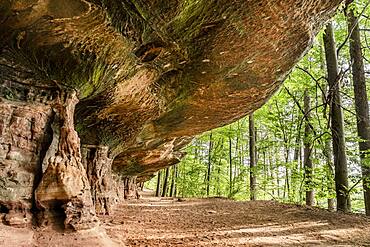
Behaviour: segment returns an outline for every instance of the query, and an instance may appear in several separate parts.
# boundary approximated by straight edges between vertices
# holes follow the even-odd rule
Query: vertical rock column
[[[72,228],[76,230],[88,229],[97,225],[98,221],[95,215],[95,210],[90,191],[90,186],[85,169],[81,161],[80,140],[77,133],[74,129],[74,115],[75,105],[79,102],[75,92],[61,92],[53,105],[55,116],[52,126],[53,132],[53,139],[44,159],[43,164],[43,175],[40,183],[35,192],[36,205],[43,211],[42,219],[46,222],[50,221],[51,212],[60,209],[64,209],[65,217],[64,224],[66,228]]]
[[[115,195],[114,187],[114,182],[112,176],[112,171],[111,169],[113,160],[109,158],[108,153],[108,147],[99,145],[100,146],[83,145],[83,160],[91,188],[92,199],[94,203],[95,207],[96,213],[101,214],[111,214],[113,204],[116,200],[117,195]]]
[[[135,176],[129,176],[131,177],[127,177],[123,178],[124,188],[124,199],[139,199],[140,197],[137,184],[137,177]]]

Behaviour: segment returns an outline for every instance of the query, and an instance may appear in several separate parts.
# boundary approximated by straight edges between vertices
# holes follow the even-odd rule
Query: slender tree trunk
[[[301,149],[300,141],[301,143],[300,138],[300,133],[298,133],[296,137],[296,142],[295,146],[296,144],[294,151],[294,158],[293,158],[296,163],[297,161],[297,166],[299,165],[300,159],[300,147]]]
[[[170,192],[169,196],[172,197],[176,197],[175,192],[176,188],[175,190],[176,185],[177,173],[177,165],[174,165],[172,171],[172,179],[171,183]]]
[[[313,164],[311,156],[312,156],[312,153],[310,137],[312,130],[307,120],[308,119],[310,119],[310,97],[307,90],[305,91],[304,100],[304,109],[306,117],[305,129],[304,140],[304,166],[305,174],[306,196],[306,205],[310,206],[314,206],[314,200],[313,179]]]
[[[270,149],[269,151],[269,165],[270,175],[270,179],[272,187],[272,194],[274,197],[275,193],[275,186],[273,186],[274,184],[274,174],[273,159],[273,155]]]
[[[207,174],[206,189],[207,197],[209,196],[210,192],[210,188],[211,170],[212,152],[213,145],[212,132],[211,132],[209,136],[208,157],[208,165]]]
[[[256,175],[256,139],[255,135],[254,118],[253,114],[252,113],[249,117],[249,135],[250,159],[250,200],[254,201],[255,199],[256,201],[256,186],[257,182]]]
[[[238,161],[239,157],[239,143],[240,137],[239,139],[240,133],[239,121],[236,123],[238,124],[236,137],[235,152],[234,150],[235,157],[235,161]],[[234,162],[234,177],[238,177],[238,162]]]
[[[352,65],[352,71],[354,87],[355,103],[356,107],[357,125],[358,136],[360,137],[359,146],[361,163],[363,180],[364,197],[365,205],[366,215],[370,215],[370,176],[370,164],[368,155],[370,148],[370,131],[369,108],[366,87],[366,81],[364,67],[363,56],[359,26],[354,13],[354,9],[350,9],[348,16],[348,26],[349,32],[353,30],[350,40],[350,53]]]
[[[232,134],[229,134],[229,195],[231,198],[233,187],[233,176],[232,171],[233,173],[232,164],[232,140],[230,135]]]
[[[257,167],[259,160],[259,154],[257,144],[258,135],[257,137],[258,131],[257,133],[257,128],[256,126],[254,130],[255,144],[255,163]],[[253,121],[254,123],[254,119],[253,117]]]
[[[332,24],[330,22],[326,28],[324,36],[324,41],[326,60],[327,64],[328,82],[330,88],[329,92],[330,98],[330,105],[331,125],[333,144],[333,148],[335,172],[335,178],[337,202],[337,210],[341,211],[348,212],[348,202],[349,198],[348,191],[348,179],[347,160],[345,147],[344,126],[343,115],[341,107],[340,84],[338,68],[336,48]]]
[[[332,199],[332,194],[334,193],[335,187],[333,182],[334,180],[334,176],[332,160],[332,149],[330,144],[330,140],[329,139],[325,141],[324,154],[326,160],[327,170],[326,175],[327,183],[328,197],[327,201],[328,205],[328,210],[330,211],[334,211],[335,207],[335,201],[333,197]]]
[[[174,192],[174,197],[177,197],[178,193],[178,184],[177,186],[178,177],[180,176],[179,171],[179,169],[177,165],[176,168],[175,177]]]
[[[168,180],[170,171],[170,167],[167,167],[166,170],[165,176],[163,184],[162,197],[165,197],[167,192],[168,184]]]
[[[294,165],[292,173],[292,193],[294,198],[299,198],[299,189],[297,189],[297,184],[299,184],[298,174],[300,174],[299,168],[300,158],[300,151],[301,147],[300,142],[301,144],[300,128],[297,128],[297,134],[295,144],[294,155],[293,159],[294,163]],[[297,193],[298,191],[298,195]]]
[[[156,197],[160,197],[161,193],[161,171],[159,171],[157,177],[157,182],[156,193]]]
[[[283,198],[285,199],[286,197],[287,196],[289,200],[290,198],[290,187],[289,170],[288,166],[289,162],[289,148],[286,144],[285,151],[285,178]]]
[[[220,196],[221,195],[220,184],[220,177],[221,167],[220,169],[221,163],[221,158],[218,162],[217,173],[217,187],[216,192],[217,196]]]
[[[266,199],[266,186],[268,179],[268,173],[269,175],[268,169],[266,155],[266,150],[264,150],[263,153],[263,162],[264,178],[263,188],[264,194],[264,199]]]
[[[274,153],[275,159],[275,163],[276,177],[277,193],[277,197],[280,198],[281,191],[280,188],[280,169],[279,171],[280,165],[280,159],[279,155],[280,151],[278,147],[275,147],[275,155]]]
[[[335,198],[332,197],[335,191],[334,175],[333,160],[333,154],[331,145],[330,140],[331,139],[327,138],[324,145],[323,154],[325,158],[327,169],[326,173],[327,185],[327,198],[328,210],[330,211],[334,211],[335,209]],[[325,71],[325,63],[324,50],[322,45],[320,45],[320,68]],[[322,85],[321,85],[324,90],[322,93],[322,101],[326,103],[326,96],[328,93],[328,88],[329,88],[326,82]],[[326,108],[323,112],[323,118],[327,120],[328,120],[327,112]]]
[[[216,184],[217,184],[216,192],[217,196],[221,196],[220,181],[221,183],[220,179],[221,173],[221,157],[219,157],[217,164],[217,180]],[[223,150],[224,148],[224,138],[221,137],[219,140],[220,144],[221,142],[220,150]]]

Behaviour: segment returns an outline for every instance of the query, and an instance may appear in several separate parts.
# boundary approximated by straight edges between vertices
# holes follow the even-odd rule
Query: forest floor
[[[57,227],[40,229],[20,229],[0,225],[0,245],[9,247],[52,246],[141,246],[370,246],[370,219],[362,216],[330,212],[322,209],[300,206],[283,204],[272,201],[240,202],[224,199],[187,199],[183,200],[171,199],[161,199],[145,195],[141,200],[127,201],[117,207],[113,216],[101,216],[101,228],[75,233],[67,233]]]

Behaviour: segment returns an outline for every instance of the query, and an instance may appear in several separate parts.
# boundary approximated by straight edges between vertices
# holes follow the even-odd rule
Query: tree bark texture
[[[156,193],[156,195],[155,193],[156,197],[160,197],[161,195],[161,173],[163,172],[159,171],[157,177]]]
[[[231,197],[233,193],[233,169],[232,150],[232,137],[230,135],[232,134],[229,134],[228,138],[229,148],[229,152],[228,157],[229,155],[229,197]]]
[[[347,159],[345,145],[345,140],[343,126],[344,122],[343,118],[343,114],[341,106],[340,85],[340,77],[338,67],[336,48],[332,24],[330,22],[326,27],[324,38],[324,43],[326,59],[328,79],[330,100],[330,109],[331,125],[333,149],[335,172],[336,193],[337,199],[337,210],[346,212],[349,210],[348,205],[348,176]]]
[[[170,191],[169,196],[172,197],[176,197],[176,188],[177,174],[178,170],[177,172],[177,165],[174,165],[172,171],[172,175]]]
[[[312,159],[312,149],[311,144],[312,144],[310,140],[312,131],[310,124],[308,122],[310,118],[310,97],[308,94],[307,90],[305,91],[304,100],[304,113],[306,116],[305,130],[304,141],[304,165],[305,175],[306,197],[306,205],[310,206],[314,206],[315,202],[315,198],[313,188],[314,187],[313,182],[313,168],[314,170]]]
[[[168,187],[168,183],[169,177],[170,169],[168,166],[166,169],[163,185],[162,194],[161,196],[164,197],[166,196]]]
[[[370,130],[369,107],[367,94],[365,73],[361,40],[361,36],[358,22],[353,9],[350,9],[347,17],[348,19],[348,30],[353,32],[350,37],[350,52],[352,67],[352,74],[353,78],[357,123],[357,131],[360,139],[359,144],[360,155],[363,181],[364,196],[366,215],[370,215],[370,161],[369,157],[370,145]]]
[[[249,151],[250,157],[250,200],[254,201],[255,199],[256,201],[256,188],[257,184],[256,171],[256,138],[255,134],[254,117],[252,113],[250,116],[249,114],[249,143],[250,153]]]
[[[208,164],[207,168],[206,185],[206,193],[207,197],[209,196],[210,192],[210,181],[211,179],[212,163],[213,139],[212,131],[209,136],[208,151]]]

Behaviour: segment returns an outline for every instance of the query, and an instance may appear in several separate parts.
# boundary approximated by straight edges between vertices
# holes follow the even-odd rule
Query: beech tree
[[[350,6],[348,14],[348,31],[350,38],[349,42],[350,44],[350,54],[352,67],[352,71],[356,114],[357,120],[357,130],[359,138],[359,145],[363,182],[364,198],[366,214],[370,216],[370,162],[369,158],[370,144],[370,130],[369,107],[366,86],[366,82],[362,48],[360,30],[357,16],[356,18],[354,9]]]
[[[157,180],[156,191],[156,195],[155,193],[156,197],[162,196],[161,195],[161,171],[159,171],[157,175]]]
[[[337,58],[337,52],[332,23],[329,23],[326,27],[324,37],[324,41],[329,88],[330,102],[330,106],[331,128],[333,144],[334,161],[335,171],[336,192],[337,204],[337,209],[346,212],[349,210],[348,204],[349,200],[348,191],[348,176],[347,159],[345,145],[343,112],[341,106],[340,86],[341,84]]]
[[[256,174],[256,135],[255,131],[254,118],[252,113],[250,116],[249,114],[249,153],[250,161],[249,159],[250,165],[250,200],[256,200],[256,191],[257,187]]]
[[[311,148],[312,144],[310,140],[311,136],[311,127],[309,123],[310,115],[310,109],[311,111],[310,104],[310,96],[309,96],[307,91],[305,91],[304,98],[304,111],[305,117],[307,120],[305,121],[304,148],[304,167],[305,173],[306,197],[306,205],[311,206],[315,205],[314,204],[314,198],[313,181],[313,163],[311,157],[313,149]]]

